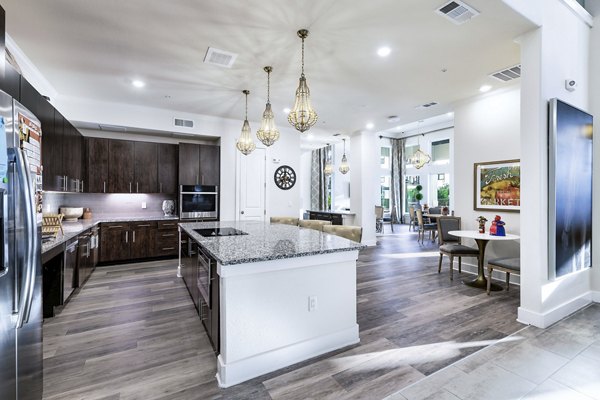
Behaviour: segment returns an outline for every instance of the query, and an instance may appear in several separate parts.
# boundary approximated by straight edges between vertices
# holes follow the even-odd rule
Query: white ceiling
[[[93,1],[69,0],[1,0],[7,15],[7,31],[61,96],[84,97],[113,102],[128,103],[231,118],[243,117],[243,89],[251,90],[249,113],[259,120],[266,98],[266,75],[262,69],[265,65],[273,65],[271,100],[280,124],[287,124],[283,108],[291,106],[300,71],[300,40],[295,34],[300,27],[311,31],[306,43],[306,75],[321,128],[347,134],[364,128],[367,122],[374,122],[376,131],[450,111],[452,102],[476,95],[482,84],[504,85],[488,77],[489,73],[519,63],[519,48],[513,39],[534,27],[499,0],[467,0],[481,15],[458,27],[434,12],[445,0],[295,0],[281,1],[115,0]],[[208,45],[239,54],[233,69],[226,69],[202,63]],[[377,57],[376,49],[383,44],[392,48],[392,54],[386,58]],[[414,106],[436,100],[440,105],[427,110],[416,110]],[[142,79],[148,84],[142,90],[131,86],[132,79]],[[386,120],[389,115],[398,115],[401,121],[390,124]]]

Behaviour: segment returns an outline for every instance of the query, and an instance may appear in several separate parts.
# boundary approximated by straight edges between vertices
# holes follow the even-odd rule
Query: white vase
[[[164,200],[162,204],[162,209],[164,213],[165,216],[173,216],[175,211],[175,201],[173,200]]]

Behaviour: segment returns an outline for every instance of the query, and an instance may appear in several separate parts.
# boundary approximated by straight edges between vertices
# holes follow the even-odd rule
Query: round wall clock
[[[277,186],[278,187],[283,190],[289,190],[295,185],[296,181],[296,174],[294,170],[289,166],[284,165],[278,168],[277,168],[274,174],[274,180]]]

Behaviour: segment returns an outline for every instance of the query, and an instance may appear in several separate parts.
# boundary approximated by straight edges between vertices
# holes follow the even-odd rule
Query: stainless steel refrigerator
[[[5,93],[0,91],[0,205],[2,212],[0,233],[1,237],[0,284],[0,399],[7,400],[17,399],[21,400],[42,399],[42,280],[41,257],[41,208],[42,204],[41,129],[39,120],[29,111]]]

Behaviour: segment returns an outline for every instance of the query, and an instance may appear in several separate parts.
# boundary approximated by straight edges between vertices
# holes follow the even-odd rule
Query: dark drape
[[[403,223],[404,215],[402,208],[402,203],[404,196],[404,186],[405,172],[404,153],[405,139],[391,139],[392,146],[391,153],[391,197],[390,195],[391,203],[391,216],[393,223]]]
[[[327,195],[326,178],[324,174],[324,169],[326,161],[327,148],[320,148],[322,149],[313,150],[311,160],[311,210],[327,210]]]

